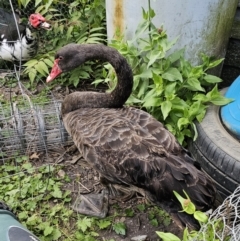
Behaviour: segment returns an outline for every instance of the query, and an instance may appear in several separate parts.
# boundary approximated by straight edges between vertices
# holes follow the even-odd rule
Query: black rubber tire
[[[190,142],[188,148],[192,155],[200,164],[202,168],[216,183],[217,188],[220,194],[224,198],[232,194],[236,187],[240,185],[240,145],[239,141],[229,134],[222,124],[220,118],[219,112],[220,108],[214,105],[208,107],[206,115],[201,123],[196,123],[197,130],[198,132],[198,136],[195,142]]]

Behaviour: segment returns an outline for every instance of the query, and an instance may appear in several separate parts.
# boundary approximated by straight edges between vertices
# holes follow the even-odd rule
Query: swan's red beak
[[[59,60],[60,59],[55,59],[54,64],[50,73],[46,80],[47,83],[53,80],[62,73],[62,71],[58,64]]]

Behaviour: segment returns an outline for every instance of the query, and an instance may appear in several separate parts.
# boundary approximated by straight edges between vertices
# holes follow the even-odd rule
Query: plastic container
[[[7,210],[1,210],[0,208],[0,240],[3,241],[40,241],[36,236],[31,233],[22,225],[18,222],[14,214],[11,212]]]
[[[225,94],[225,97],[234,99],[234,101],[226,105],[221,108],[221,118],[224,125],[229,132],[238,139],[240,140],[240,75],[231,85],[228,89]]]

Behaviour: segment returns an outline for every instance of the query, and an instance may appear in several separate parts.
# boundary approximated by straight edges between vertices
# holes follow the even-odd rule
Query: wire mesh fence
[[[0,78],[3,84],[2,87],[6,87],[7,83],[9,85],[10,96],[7,101],[2,102],[0,105],[0,160],[10,159],[18,155],[29,155],[34,152],[47,152],[48,149],[53,149],[56,145],[63,146],[67,145],[71,143],[71,139],[65,130],[61,119],[60,112],[61,101],[55,98],[51,91],[47,94],[48,98],[44,101],[33,101],[34,96],[26,89],[22,80],[23,64],[21,60],[18,62],[12,63],[3,59],[0,59]],[[15,27],[19,31],[19,23],[23,21],[27,22],[29,15],[35,12],[35,1],[30,1],[27,7],[19,9],[19,1],[4,0],[0,2],[0,31],[2,26],[11,28]],[[48,37],[38,33],[40,45],[40,51],[45,52],[44,48],[46,40]],[[14,99],[13,86],[8,82],[12,79],[15,81],[13,85],[18,86],[19,90],[18,97]],[[60,3],[58,11],[63,15],[68,11]],[[22,37],[18,31],[18,40],[15,40],[15,44]],[[8,42],[7,40],[7,44],[13,44],[14,41]],[[10,37],[11,40],[14,33]],[[4,31],[2,35],[6,34]],[[0,44],[0,49],[1,47],[2,41]]]
[[[201,227],[200,231],[198,236],[194,237],[191,241],[208,241],[212,240],[227,241],[240,241],[240,187],[237,187],[233,194],[226,198],[222,204],[211,214],[207,223]]]
[[[27,155],[29,156],[33,153],[46,152],[50,149],[54,150],[56,146],[62,146],[71,144],[72,142],[63,125],[60,114],[61,102],[54,99],[46,103],[41,103],[41,105],[32,102],[28,95],[23,95],[22,97],[23,102],[19,104],[19,100],[9,104],[0,104],[0,127],[0,159],[4,160],[4,159],[13,157],[17,155]]]

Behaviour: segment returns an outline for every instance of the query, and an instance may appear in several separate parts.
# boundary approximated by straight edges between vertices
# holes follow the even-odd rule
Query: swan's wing
[[[185,161],[185,154],[174,138],[162,125],[149,115],[140,111],[134,114],[133,108],[117,109],[100,109],[80,109],[67,114],[64,118],[64,123],[67,130],[72,137],[75,143],[87,161],[106,178],[111,181],[117,183],[124,183],[141,187],[149,191],[159,199],[165,198],[173,196],[173,190],[182,193],[183,189],[188,192],[192,200],[202,205],[210,205],[211,201],[208,199],[213,197],[214,190],[209,179],[191,164]]]

